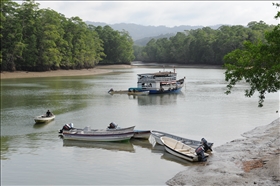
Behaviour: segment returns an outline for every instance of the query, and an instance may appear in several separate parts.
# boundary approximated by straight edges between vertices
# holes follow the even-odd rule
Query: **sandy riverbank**
[[[244,139],[237,139],[215,148],[213,153],[206,163],[201,163],[197,166],[190,166],[185,170],[177,174],[171,179],[166,182],[167,185],[208,185],[260,185],[270,186],[275,185],[280,185],[280,117],[270,124],[256,128],[243,134]]]
[[[130,65],[109,65],[105,66],[96,66],[95,68],[78,70],[57,70],[42,72],[31,72],[23,71],[7,72],[5,71],[0,73],[1,79],[21,78],[28,78],[47,77],[66,76],[76,76],[91,75],[95,75],[109,73],[113,71],[112,69],[123,68],[132,68],[132,66]]]

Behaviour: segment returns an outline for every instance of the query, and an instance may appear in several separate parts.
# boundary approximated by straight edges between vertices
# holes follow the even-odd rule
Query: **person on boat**
[[[46,112],[46,117],[49,117],[53,115],[49,110]]]

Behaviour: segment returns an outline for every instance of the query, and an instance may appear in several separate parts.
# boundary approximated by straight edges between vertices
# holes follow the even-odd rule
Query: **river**
[[[280,116],[276,112],[279,108],[279,93],[267,94],[263,108],[258,107],[258,94],[248,99],[244,95],[244,90],[249,87],[244,83],[239,84],[233,90],[232,94],[225,95],[226,85],[223,69],[177,68],[178,78],[186,77],[185,85],[179,94],[138,96],[118,95],[111,95],[106,92],[110,89],[121,90],[136,86],[138,73],[172,70],[160,67],[150,68],[138,66],[130,69],[113,69],[112,73],[94,76],[60,77],[16,79],[7,79],[1,80],[1,185],[165,185],[166,181],[189,166],[197,166],[198,164],[185,161],[166,153],[162,147],[154,144],[153,138],[146,140],[134,140],[118,143],[92,143],[63,141],[58,135],[58,131],[66,123],[74,122],[74,127],[81,128],[88,126],[92,128],[104,128],[113,121],[122,127],[136,125],[135,129],[142,129],[157,130],[179,135],[188,138],[199,140],[203,137],[217,146],[238,138],[242,138],[241,134],[258,126],[268,124]],[[56,115],[56,119],[48,124],[34,124],[34,117],[44,113],[49,109]],[[215,156],[215,149],[211,156]]]

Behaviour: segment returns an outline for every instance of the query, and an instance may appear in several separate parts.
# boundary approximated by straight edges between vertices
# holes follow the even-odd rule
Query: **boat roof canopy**
[[[176,73],[169,71],[163,71],[165,72],[158,71],[160,72],[151,73],[137,74],[139,76],[167,76],[171,74],[176,75]]]

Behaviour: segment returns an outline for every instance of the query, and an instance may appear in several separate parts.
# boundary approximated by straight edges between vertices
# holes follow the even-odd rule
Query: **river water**
[[[112,73],[93,76],[65,77],[34,78],[24,79],[7,79],[1,80],[1,185],[165,185],[165,182],[179,172],[185,170],[190,166],[197,166],[197,163],[190,163],[175,157],[165,152],[161,146],[155,145],[153,138],[146,140],[134,140],[118,143],[92,143],[63,141],[58,135],[58,131],[66,123],[74,122],[74,127],[81,128],[88,126],[92,128],[104,128],[113,121],[122,127],[136,125],[135,129],[142,129],[157,130],[175,134],[185,137],[199,140],[203,137],[217,146],[238,138],[242,138],[241,134],[258,126],[268,124],[280,116],[276,112],[279,108],[279,93],[267,94],[263,108],[257,108],[258,97],[246,98],[243,91],[248,85],[240,83],[229,96],[224,94],[226,83],[224,79],[224,69],[177,68],[178,78],[186,77],[185,85],[180,94],[139,96],[117,95],[111,95],[106,92],[110,89],[121,90],[136,86],[138,73],[153,72],[172,69],[164,69],[160,67],[150,68],[138,66],[130,69],[114,69]],[[49,108],[56,116],[55,120],[47,124],[35,125],[34,116],[45,113]],[[211,156],[215,156],[215,149]]]

